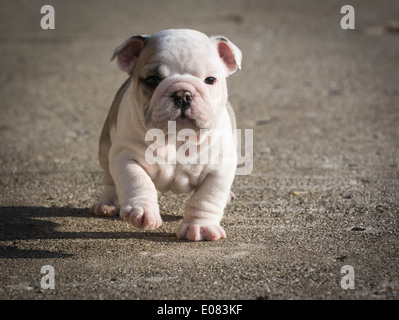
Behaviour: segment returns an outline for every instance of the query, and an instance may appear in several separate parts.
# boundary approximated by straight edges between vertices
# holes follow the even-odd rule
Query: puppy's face
[[[116,51],[114,55],[118,57],[118,65],[124,70],[129,72],[134,77],[134,97],[142,110],[143,121],[148,129],[157,128],[166,131],[168,127],[168,121],[176,121],[176,129],[190,128],[196,131],[200,129],[211,129],[215,127],[221,111],[226,105],[227,99],[226,77],[238,68],[241,60],[241,51],[225,38],[221,37],[210,38],[199,32],[191,30],[166,30],[149,37],[133,37],[127,40],[131,44],[123,48],[123,44]]]

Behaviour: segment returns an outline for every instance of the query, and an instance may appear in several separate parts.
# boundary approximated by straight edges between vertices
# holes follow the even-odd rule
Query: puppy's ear
[[[211,36],[211,40],[215,41],[219,55],[222,60],[225,64],[227,68],[229,75],[233,73],[238,69],[241,69],[242,54],[240,49],[224,36]]]
[[[117,57],[117,63],[120,69],[130,74],[133,68],[134,64],[146,42],[149,38],[149,36],[141,35],[133,36],[124,41],[124,42],[115,49],[110,61],[112,61]]]

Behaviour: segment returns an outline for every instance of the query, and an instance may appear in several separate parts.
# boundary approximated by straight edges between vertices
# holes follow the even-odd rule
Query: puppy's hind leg
[[[118,198],[116,190],[116,187],[109,171],[108,162],[108,157],[104,158],[101,154],[102,153],[100,150],[100,164],[103,169],[104,173],[104,180],[103,178],[104,187],[98,201],[90,208],[90,212],[98,216],[114,216],[118,214],[120,207],[118,203]],[[100,148],[101,151],[101,145]]]
[[[99,142],[99,161],[104,173],[104,189],[97,203],[95,203],[89,211],[99,216],[115,216],[119,211],[120,207],[118,203],[118,198],[115,185],[109,169],[109,161],[108,157],[111,146],[111,131],[116,129],[117,121],[117,117],[121,100],[127,89],[130,85],[132,81],[132,77],[129,77],[124,83],[118,91],[113,101],[102,130]]]
[[[114,184],[110,185],[105,185],[101,195],[98,201],[90,208],[90,212],[98,216],[114,216],[118,214],[120,208],[118,203],[118,199],[115,186]]]
[[[109,163],[108,156],[111,145],[111,141],[110,137],[109,128],[110,119],[112,114],[112,107],[111,111],[106,120],[101,134],[99,145],[99,161],[104,173],[103,184],[104,182],[104,188],[100,197],[98,201],[90,208],[90,212],[98,216],[114,216],[118,214],[120,207],[118,203],[118,198],[115,185],[112,177],[109,170]]]

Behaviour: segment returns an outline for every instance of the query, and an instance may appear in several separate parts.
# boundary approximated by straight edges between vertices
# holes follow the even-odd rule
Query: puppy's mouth
[[[182,109],[180,116],[181,119],[185,119],[186,117],[184,112]]]
[[[188,128],[196,131],[207,128],[215,122],[217,117],[217,113],[212,99],[205,84],[197,78],[188,76],[173,76],[163,80],[158,86],[153,93],[151,100],[148,120],[151,122],[151,126],[159,128],[166,128],[168,121],[176,121],[177,127],[181,129]]]
[[[192,118],[188,116],[184,113],[182,112],[176,119],[176,121],[180,122],[183,128],[184,126],[189,127],[194,127],[200,129],[202,129],[197,126],[198,122],[197,119],[193,118]]]
[[[176,120],[182,120],[184,121],[180,121],[182,125],[182,126],[186,125],[189,127],[197,127],[197,120],[195,119],[190,111],[193,101],[193,96],[191,92],[187,90],[179,90],[181,91],[177,91],[172,94],[171,98],[173,102],[173,107],[178,110],[180,111],[180,113],[176,118]]]
[[[187,118],[185,112],[189,109],[190,109],[193,98],[192,94],[190,91],[186,90],[181,90],[173,93],[171,97],[173,100],[174,106],[175,108],[181,110],[180,117],[183,119]]]

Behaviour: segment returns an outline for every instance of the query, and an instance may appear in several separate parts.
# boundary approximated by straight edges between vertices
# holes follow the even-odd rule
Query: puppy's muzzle
[[[181,116],[184,120],[185,116],[185,111],[190,108],[192,100],[192,95],[190,91],[184,90],[180,90],[182,91],[176,91],[172,96],[174,103],[175,108],[180,109],[181,111]]]

